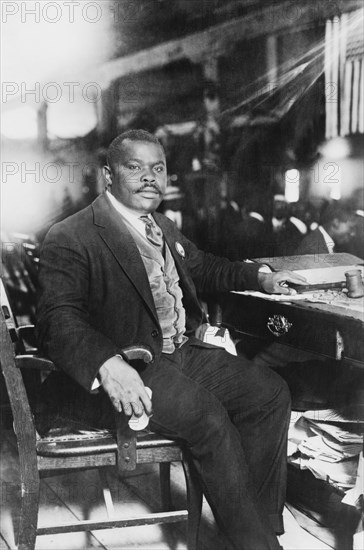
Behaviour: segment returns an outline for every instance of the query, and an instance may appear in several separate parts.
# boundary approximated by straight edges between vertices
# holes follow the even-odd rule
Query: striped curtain
[[[364,133],[364,18],[364,8],[344,14],[326,22],[325,51],[325,85],[326,107],[326,139],[358,133]]]

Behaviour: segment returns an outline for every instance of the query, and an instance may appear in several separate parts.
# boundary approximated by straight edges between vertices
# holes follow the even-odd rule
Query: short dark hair
[[[115,164],[117,164],[120,153],[120,149],[123,142],[127,140],[134,141],[140,141],[153,143],[158,145],[164,150],[162,145],[158,139],[152,134],[142,129],[132,129],[124,132],[117,136],[111,143],[108,148],[106,158],[108,166],[112,169]]]
[[[342,222],[346,222],[354,218],[354,212],[352,208],[347,203],[334,202],[327,205],[322,212],[320,216],[320,222],[322,226],[327,227],[336,219]]]

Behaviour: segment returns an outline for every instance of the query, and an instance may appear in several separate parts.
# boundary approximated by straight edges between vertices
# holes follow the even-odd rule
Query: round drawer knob
[[[275,336],[278,337],[282,336],[288,332],[292,325],[284,316],[280,315],[274,315],[268,318],[267,327],[270,332]]]

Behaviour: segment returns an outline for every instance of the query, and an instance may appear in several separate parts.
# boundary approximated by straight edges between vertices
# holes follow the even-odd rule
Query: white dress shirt
[[[332,254],[334,251],[335,244],[332,238],[320,224],[318,227],[318,229],[321,233],[322,234],[325,241],[326,245],[328,249],[329,254]]]
[[[106,191],[106,195],[108,199],[119,214],[129,222],[142,236],[146,238],[145,226],[145,222],[140,219],[141,214],[136,213],[128,208],[120,202],[108,191]],[[148,218],[154,223],[155,223],[153,219],[149,213]]]

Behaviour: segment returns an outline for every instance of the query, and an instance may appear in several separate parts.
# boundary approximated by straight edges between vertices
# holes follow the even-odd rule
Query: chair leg
[[[162,506],[163,511],[168,511],[172,510],[171,492],[170,483],[170,462],[161,462],[159,466],[160,472],[160,486]]]
[[[161,462],[159,465],[160,476],[159,477],[161,498],[162,506],[162,510],[165,512],[173,510],[171,495],[170,472],[171,468],[171,464],[168,462]],[[162,524],[161,528],[163,532],[165,541],[167,545],[170,550],[176,550],[178,543],[176,532],[173,528],[173,524]]]
[[[37,487],[33,486],[31,492],[24,490],[21,499],[21,506],[17,540],[17,546],[18,550],[34,550],[36,539],[39,505],[39,482]]]
[[[103,495],[106,508],[109,519],[111,519],[116,516],[115,515],[115,511],[111,493],[110,488],[108,481],[107,474],[104,468],[99,468],[99,470],[98,471],[102,487]]]
[[[203,495],[201,485],[195,468],[190,457],[185,455],[182,463],[185,476],[187,492],[188,525],[187,542],[187,550],[198,550],[198,539],[199,527],[201,519],[202,505],[202,501]]]

